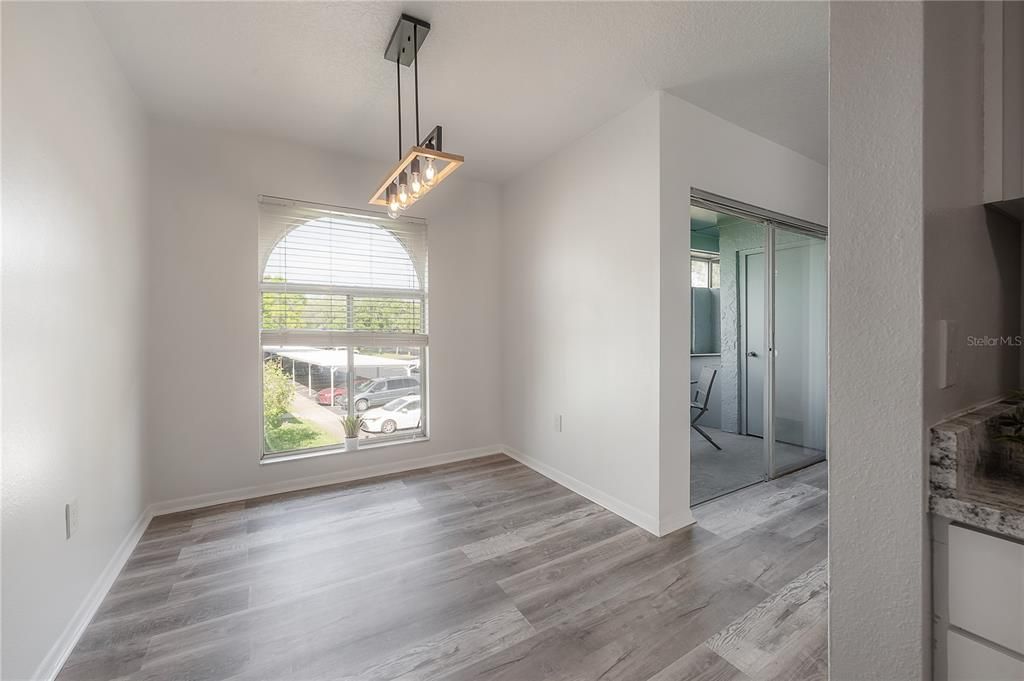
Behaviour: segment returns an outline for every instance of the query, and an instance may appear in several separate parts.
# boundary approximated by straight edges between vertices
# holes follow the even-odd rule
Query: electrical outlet
[[[70,503],[66,504],[65,509],[66,531],[66,539],[70,539],[75,532],[77,531],[79,523],[79,513],[78,500],[73,498]]]
[[[563,428],[563,416],[559,414],[554,417],[554,424],[555,432],[562,432]]]

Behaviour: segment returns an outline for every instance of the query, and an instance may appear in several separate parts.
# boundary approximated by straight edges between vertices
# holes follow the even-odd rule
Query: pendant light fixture
[[[385,59],[396,62],[398,106],[398,135],[399,161],[369,200],[369,204],[385,206],[390,217],[397,218],[406,209],[428,193],[463,163],[464,157],[446,152],[442,150],[442,127],[437,126],[425,137],[420,140],[418,90],[418,53],[430,28],[430,24],[403,13],[395,27],[385,53]],[[417,143],[406,151],[403,146],[402,123],[401,67],[412,65],[414,74],[415,125]]]

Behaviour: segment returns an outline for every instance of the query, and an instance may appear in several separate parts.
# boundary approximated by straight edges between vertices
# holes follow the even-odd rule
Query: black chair
[[[705,367],[701,369],[700,379],[696,382],[697,386],[691,406],[691,410],[696,409],[697,411],[691,418],[691,427],[719,451],[722,449],[697,423],[702,416],[708,411],[708,405],[712,389],[717,373],[717,369],[709,367]]]

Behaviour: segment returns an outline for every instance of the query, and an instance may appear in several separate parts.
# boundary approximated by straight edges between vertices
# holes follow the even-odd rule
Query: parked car
[[[421,412],[421,401],[419,395],[398,398],[381,407],[368,410],[363,416],[363,422],[362,429],[368,432],[389,434],[401,429],[414,428],[420,426]]]
[[[354,403],[357,411],[364,411],[369,408],[384,405],[397,398],[420,394],[420,380],[416,377],[387,377],[374,379],[354,392]]]
[[[345,406],[345,399],[347,392],[347,387],[343,384],[334,386],[332,397],[332,389],[328,387],[317,392],[317,400],[318,404],[326,406]],[[356,377],[354,383],[355,393],[359,394],[373,379],[361,377]]]

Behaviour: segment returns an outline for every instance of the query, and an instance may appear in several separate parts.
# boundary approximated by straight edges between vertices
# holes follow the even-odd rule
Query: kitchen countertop
[[[1024,447],[995,442],[993,438],[1005,430],[998,424],[1003,417],[1024,415],[1024,401],[1006,399],[984,406],[938,424],[932,428],[929,452],[929,473],[930,483],[929,506],[932,513],[948,519],[1015,538],[1024,540]],[[1013,449],[1022,450],[1015,455]]]

